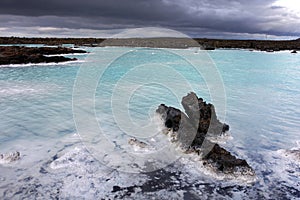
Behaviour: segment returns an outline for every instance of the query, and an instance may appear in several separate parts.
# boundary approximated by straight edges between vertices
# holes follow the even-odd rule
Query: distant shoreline
[[[69,48],[62,48],[40,47],[31,47],[9,46],[0,46],[0,65],[20,64],[37,63],[56,63],[69,61],[73,61],[77,60],[76,58],[72,58],[61,56],[58,55],[60,54],[64,54],[83,53],[87,53],[86,51],[82,50],[77,50]],[[48,55],[54,55],[52,56],[48,57],[50,56]]]
[[[168,48],[182,48],[199,47],[206,50],[212,50],[221,48],[232,49],[249,49],[272,52],[275,51],[287,50],[291,50],[300,51],[300,38],[296,40],[241,40],[219,39],[195,38],[194,39],[186,38],[115,38],[111,39],[97,38],[31,38],[9,37],[0,37],[0,44],[39,44],[52,45],[73,44],[76,46],[87,46],[94,47],[115,46],[138,47]]]

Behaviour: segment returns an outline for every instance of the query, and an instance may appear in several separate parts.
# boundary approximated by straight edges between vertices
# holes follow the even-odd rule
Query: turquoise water
[[[17,162],[0,164],[0,196],[5,199],[27,197],[77,198],[83,196],[88,199],[99,198],[138,198],[182,199],[213,198],[225,199],[229,198],[294,199],[300,197],[300,160],[294,159],[283,153],[286,149],[299,148],[300,114],[300,56],[286,52],[270,53],[240,50],[215,50],[208,53],[191,50],[175,50],[171,52],[163,49],[113,48],[88,48],[90,55],[74,55],[80,61],[52,65],[50,64],[5,66],[0,68],[0,102],[1,106],[0,137],[0,153],[20,151],[21,159]],[[126,154],[130,151],[127,141],[131,136],[138,137],[154,145],[165,145],[153,125],[147,126],[152,119],[156,106],[162,103],[180,108],[181,97],[187,94],[191,89],[206,100],[215,104],[218,116],[230,126],[231,139],[221,144],[235,155],[246,160],[256,170],[257,178],[253,183],[236,182],[232,180],[217,179],[197,168],[197,163],[177,161],[158,171],[147,174],[131,173],[125,172],[132,162],[139,162]],[[219,73],[211,77],[200,73],[189,64],[189,59],[200,60],[204,66],[215,66]],[[209,88],[224,88],[225,100],[221,97],[215,99]],[[222,81],[222,85],[206,86],[210,78]],[[107,147],[102,138],[97,141],[100,131],[112,145]],[[90,118],[95,119],[99,127],[95,128],[90,123]],[[226,112],[221,109],[224,103]]]

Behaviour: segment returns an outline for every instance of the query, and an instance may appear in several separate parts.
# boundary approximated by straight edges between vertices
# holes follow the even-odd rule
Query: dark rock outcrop
[[[178,109],[161,104],[156,111],[156,112],[160,114],[164,122],[166,127],[174,133],[172,136],[172,141],[174,142],[178,142],[182,149],[186,151],[190,150],[191,145],[195,138],[197,133],[197,129],[193,125],[188,117],[182,112]]]
[[[216,144],[204,139],[209,135],[218,136],[229,130],[229,126],[219,121],[215,113],[214,106],[205,102],[202,98],[198,98],[193,92],[182,98],[182,104],[185,110],[185,114],[178,109],[161,104],[156,111],[161,117],[164,122],[165,127],[172,131],[172,135],[174,135],[173,142],[178,142],[179,144],[185,152],[192,152],[197,153],[202,156],[203,165],[209,166],[218,172],[229,173],[246,173],[255,174],[246,161],[235,157],[230,152]],[[203,154],[203,144],[205,142],[205,146],[211,148],[209,152]]]
[[[298,53],[296,52],[298,51],[294,50],[290,53]]]
[[[233,173],[240,172],[243,174],[249,173],[253,173],[254,175],[254,171],[252,169],[245,160],[237,158],[230,153],[230,152],[216,144],[215,144],[211,150],[208,154],[204,156],[203,161],[204,159],[204,165],[208,165],[207,164],[215,170],[225,173]]]
[[[237,49],[253,49],[263,51],[271,52],[285,50],[299,50],[300,48],[300,41],[299,39],[295,40],[239,40],[219,39],[195,38],[197,39],[195,39],[201,46],[206,47],[222,48]]]
[[[34,38],[16,37],[0,37],[0,44],[40,44],[53,45],[72,44],[82,46],[82,45],[86,46],[90,46],[94,44],[99,44],[105,40],[106,39],[100,38],[47,38]]]
[[[69,58],[61,56],[44,56],[47,55],[61,54],[78,53],[86,53],[86,51],[82,50],[76,50],[68,48],[64,48],[58,47],[59,48],[46,47],[42,47],[38,48],[34,47],[12,46],[1,46],[0,49],[0,65],[13,64],[17,64],[38,63],[43,63],[56,62],[54,63],[77,60],[75,59],[77,58]]]
[[[220,135],[225,132],[229,130],[229,126],[226,124],[221,123],[217,118],[214,107],[213,105],[209,103],[207,104],[202,98],[198,98],[195,93],[191,92],[191,93],[184,97],[183,98],[181,103],[183,106],[189,118],[192,122],[197,129],[198,127],[198,132],[204,134],[205,136],[208,132],[215,135]]]

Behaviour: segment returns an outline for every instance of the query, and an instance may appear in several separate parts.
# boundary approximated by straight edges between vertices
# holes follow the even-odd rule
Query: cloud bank
[[[292,10],[293,6],[297,8],[300,4],[292,5],[292,0],[285,7],[282,1],[270,0],[261,1],[257,0],[250,1],[246,0],[153,0],[113,0],[109,1],[101,0],[63,0],[1,0],[0,5],[0,36],[54,36],[63,37],[67,36],[74,37],[109,37],[116,33],[130,28],[149,27],[160,27],[172,29],[182,32],[192,37],[238,38],[253,38],[269,36],[274,38],[287,37],[300,37],[300,8]]]

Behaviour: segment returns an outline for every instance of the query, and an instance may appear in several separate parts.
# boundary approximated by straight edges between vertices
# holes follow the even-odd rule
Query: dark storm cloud
[[[184,12],[180,6],[173,6],[172,9],[164,4],[162,0],[150,0],[145,1],[137,0],[90,0],[46,0],[48,1],[40,0],[2,0],[0,3],[0,13],[5,14],[10,14],[30,16],[55,15],[58,16],[72,16],[93,17],[103,16],[101,17],[128,19],[151,20],[171,19],[178,14],[182,15]]]
[[[275,0],[254,0],[252,1],[244,0],[145,0],[52,0],[0,0],[0,27],[22,27],[37,26],[66,28],[105,29],[114,29],[138,27],[151,26],[158,26],[178,30],[190,34],[196,34],[204,30],[219,32],[260,34],[283,35],[299,35],[300,20],[299,16],[288,13],[286,9],[282,7],[274,5]]]

